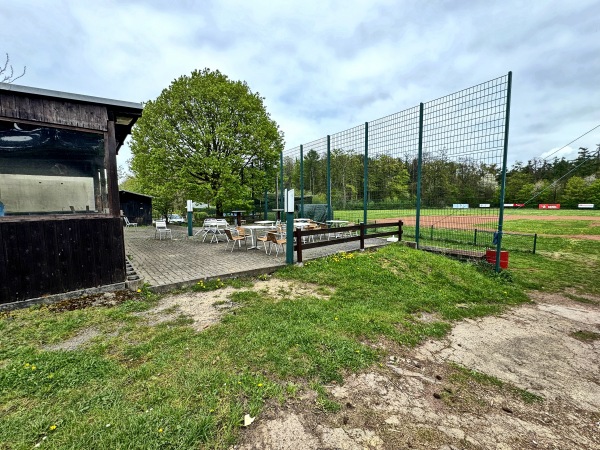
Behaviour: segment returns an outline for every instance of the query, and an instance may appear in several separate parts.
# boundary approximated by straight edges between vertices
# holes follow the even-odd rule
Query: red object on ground
[[[560,204],[539,204],[539,209],[560,209]]]
[[[507,251],[501,251],[500,254],[500,266],[503,270],[508,268],[509,256],[509,252]],[[488,263],[493,264],[495,265],[496,261],[496,251],[494,250],[488,250],[490,249],[486,250],[486,259]]]

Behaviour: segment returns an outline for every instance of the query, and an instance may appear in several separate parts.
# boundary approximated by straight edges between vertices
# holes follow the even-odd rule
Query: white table
[[[349,221],[341,220],[327,220],[326,223],[330,225],[331,228],[341,227],[349,223]],[[342,233],[337,232],[339,233],[333,233],[334,237],[338,238],[339,237],[343,237]],[[331,232],[330,235],[331,237]]]
[[[275,221],[267,220],[263,220],[259,221],[255,221],[254,224],[259,225],[274,225],[275,223]]]
[[[312,220],[308,218],[297,218],[293,220],[295,221],[293,222],[308,223]]]
[[[223,231],[230,226],[225,219],[205,219],[204,223],[202,228],[194,234],[194,236],[203,233],[203,243],[208,233],[212,234],[210,242],[211,243],[214,241],[218,243],[219,242],[218,237],[223,234],[224,236]]]
[[[258,249],[256,239],[257,238],[255,230],[257,231],[260,230],[271,230],[275,228],[274,226],[260,225],[242,225],[241,228],[245,229],[250,231],[251,234],[252,246],[247,249]]]
[[[295,221],[293,225],[295,230],[295,228],[299,228],[303,229],[309,226],[311,224],[308,222],[297,222]]]

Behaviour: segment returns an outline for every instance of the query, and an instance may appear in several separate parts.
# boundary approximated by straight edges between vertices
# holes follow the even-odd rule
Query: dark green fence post
[[[534,234],[533,250],[533,254],[537,253],[536,252],[537,240],[537,233]]]
[[[279,192],[280,200],[280,208],[283,208],[285,203],[284,193],[285,189],[284,184],[284,176],[283,155],[283,151],[280,155],[280,194]]]
[[[327,185],[326,187],[327,195],[327,217],[329,221],[333,219],[332,209],[331,192],[331,156],[330,139],[330,135],[327,135],[327,164],[326,171],[327,177],[326,181]]]
[[[474,232],[474,246],[477,246],[477,230],[475,227]]]
[[[293,264],[294,256],[294,212],[285,212],[286,234],[286,264]]]
[[[496,252],[495,271],[500,273],[500,262],[502,243],[503,222],[504,214],[505,191],[506,185],[507,160],[509,131],[510,111],[512,80],[512,73],[510,70],[508,74],[505,122],[503,152],[502,175],[501,182],[500,203],[498,229],[498,237],[496,247]]]
[[[368,122],[365,122],[364,148],[364,168],[363,205],[363,223],[367,225],[368,215],[367,213],[368,209],[368,192],[369,194],[368,185]]]
[[[434,229],[434,225],[431,225],[430,232],[430,239],[433,240]]]
[[[303,157],[303,145],[300,145],[300,217],[305,217],[304,214],[304,178]]]
[[[423,103],[420,103],[419,118],[419,129],[418,152],[417,179],[417,191],[416,214],[415,235],[416,247],[419,248],[420,223],[421,197],[422,165],[423,141],[423,127],[424,105]]]

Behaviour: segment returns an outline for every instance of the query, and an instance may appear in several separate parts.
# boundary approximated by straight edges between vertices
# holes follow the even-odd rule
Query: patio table
[[[329,224],[331,228],[334,228],[341,227],[349,223],[349,221],[343,220],[327,220],[326,223]],[[343,237],[342,233],[337,232],[339,233],[329,233],[330,238],[332,235],[336,238]]]
[[[256,240],[257,236],[255,231],[262,230],[271,230],[275,228],[274,226],[260,225],[242,225],[241,227],[244,229],[250,230],[251,235],[252,245],[247,249],[257,249],[257,242]]]

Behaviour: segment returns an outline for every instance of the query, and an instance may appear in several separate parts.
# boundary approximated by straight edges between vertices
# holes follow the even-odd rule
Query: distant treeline
[[[536,207],[538,203],[560,203],[565,207],[576,207],[580,203],[594,203],[600,206],[600,144],[596,150],[590,151],[586,148],[580,148],[577,159],[555,158],[551,161],[535,158],[526,163],[518,162],[508,169],[505,202],[526,203]],[[476,205],[485,202],[497,207],[501,178],[501,168],[500,164],[477,161],[470,158],[455,160],[424,153],[421,174],[421,206],[426,207],[446,207],[456,203]],[[418,160],[411,157],[395,157],[382,154],[368,159],[367,196],[369,207],[384,208],[414,207],[417,197]],[[361,152],[333,149],[330,157],[331,199],[334,209],[362,209],[364,193],[364,156]],[[327,203],[327,156],[310,149],[304,155],[302,180],[299,158],[284,156],[284,188],[294,188],[299,193],[303,181],[305,195],[312,195],[312,203]]]

